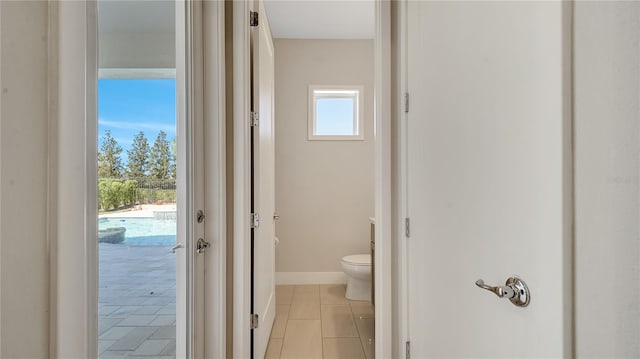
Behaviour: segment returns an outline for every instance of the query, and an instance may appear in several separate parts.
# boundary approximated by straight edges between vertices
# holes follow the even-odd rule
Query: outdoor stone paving
[[[175,274],[176,267],[175,254],[169,253],[170,247],[158,246],[129,246],[121,244],[99,243],[99,274],[99,359],[116,358],[175,358],[175,295],[176,291]]]

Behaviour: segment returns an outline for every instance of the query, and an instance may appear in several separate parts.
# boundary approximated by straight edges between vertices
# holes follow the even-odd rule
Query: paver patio
[[[175,254],[169,253],[170,247],[158,246],[129,246],[121,244],[99,243],[99,351],[101,359],[114,358],[175,358],[175,316],[176,271]]]

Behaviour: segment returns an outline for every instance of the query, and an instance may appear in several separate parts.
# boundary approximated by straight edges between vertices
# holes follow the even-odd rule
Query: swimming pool
[[[98,225],[99,230],[117,227],[125,227],[126,229],[124,241],[121,244],[133,246],[173,246],[176,242],[176,220],[159,219],[151,218],[99,218]]]

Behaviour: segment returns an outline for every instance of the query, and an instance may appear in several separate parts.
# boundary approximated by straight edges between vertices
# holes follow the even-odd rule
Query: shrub
[[[122,190],[123,186],[121,181],[117,180],[109,179],[100,179],[98,185],[98,195],[99,205],[100,209],[106,210],[118,208],[122,202],[123,197]]]
[[[106,202],[105,201],[106,207],[103,209],[109,209],[113,208],[114,209],[119,208],[122,202],[123,198],[123,185],[121,181],[114,180],[110,180],[108,184],[107,189],[105,196]]]
[[[176,196],[175,183],[172,188],[168,189],[146,188],[141,188],[141,186],[151,186],[144,181],[101,178],[98,183],[98,199],[99,209],[104,210],[118,209],[122,206],[130,206],[138,203],[147,204],[151,204],[159,202],[166,203],[176,203]]]
[[[137,181],[133,180],[126,180],[123,184],[123,199],[124,205],[133,205],[137,202],[138,198],[138,185]]]
[[[100,179],[98,183],[98,200],[99,208],[104,210],[108,209],[107,193],[110,185],[110,180],[102,179]]]

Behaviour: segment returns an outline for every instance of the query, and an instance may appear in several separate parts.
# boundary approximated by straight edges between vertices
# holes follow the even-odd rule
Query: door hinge
[[[405,359],[410,359],[411,354],[410,351],[410,341],[406,341],[405,346]]]
[[[258,213],[251,213],[250,217],[251,227],[253,229],[258,228],[260,223],[260,218]]]
[[[407,238],[410,237],[410,220],[407,216],[407,218],[405,218],[405,235]]]
[[[257,314],[251,314],[250,323],[250,329],[255,329],[259,327],[259,315]]]
[[[408,93],[404,93],[403,99],[404,101],[404,112],[407,113],[409,112],[409,95]]]
[[[250,115],[250,126],[253,127],[258,127],[259,123],[259,113],[257,112],[251,112]]]
[[[259,26],[258,25],[258,19],[259,17],[258,12],[250,11],[250,26],[253,27]]]

